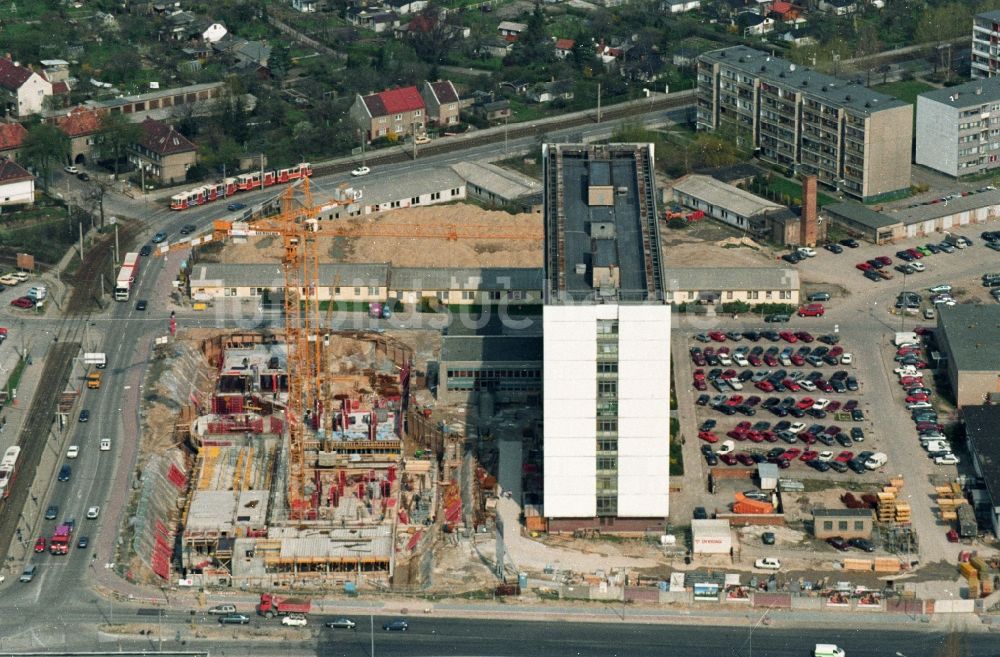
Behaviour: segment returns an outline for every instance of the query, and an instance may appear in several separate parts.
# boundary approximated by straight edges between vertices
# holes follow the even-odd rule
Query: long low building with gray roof
[[[318,300],[348,303],[398,302],[403,304],[466,305],[485,305],[505,303],[536,304],[541,302],[542,272],[541,268],[395,268],[387,263],[326,263],[319,266]],[[273,302],[283,286],[283,270],[279,263],[267,264],[198,263],[191,266],[188,282],[189,293],[194,300],[266,298]]]
[[[752,305],[772,303],[798,304],[800,299],[800,283],[798,271],[788,268],[758,267],[737,267],[731,268],[704,267],[700,268],[669,268],[664,270],[664,286],[667,301],[675,303],[689,303],[744,302]]]

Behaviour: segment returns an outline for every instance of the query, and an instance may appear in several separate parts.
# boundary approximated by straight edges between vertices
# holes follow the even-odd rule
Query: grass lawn
[[[77,220],[67,221],[66,210],[60,207],[41,203],[35,206],[17,211],[7,211],[0,215],[0,256],[12,260],[17,252],[27,252],[33,254],[40,263],[54,264],[60,259],[68,248],[75,243],[78,233]]]
[[[917,96],[922,93],[935,89],[935,87],[923,82],[913,80],[888,83],[883,85],[872,86],[873,90],[890,95],[894,96],[902,100],[915,105]]]
[[[800,183],[793,181],[774,175],[771,179],[769,186],[770,190],[777,194],[779,199],[784,195],[788,195],[792,200],[793,204],[801,203],[802,191],[802,187]],[[821,207],[828,204],[839,203],[839,199],[820,192],[817,192],[817,205]]]

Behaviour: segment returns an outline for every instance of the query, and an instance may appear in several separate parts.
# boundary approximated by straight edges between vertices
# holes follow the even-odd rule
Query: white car
[[[86,516],[89,519],[94,519],[98,518],[100,511],[100,506],[92,506],[87,509]]]
[[[108,437],[100,440],[100,451],[110,451],[111,447],[111,441]]]
[[[925,401],[919,401],[915,402],[909,403],[905,406],[909,410],[928,409],[933,407],[932,403]]]
[[[79,173],[79,169],[77,167],[73,166],[68,166],[64,167],[64,172],[71,174],[75,174]]]
[[[937,440],[935,441],[928,441],[924,446],[930,455],[942,455],[948,453],[952,453],[951,445],[946,441]]]
[[[801,389],[809,392],[813,392],[817,389],[814,383],[806,379],[804,379],[797,382]]]
[[[414,143],[418,145],[426,144],[431,142],[431,139],[425,134],[423,135],[418,135],[414,137]]]
[[[728,366],[732,365],[732,360],[728,354],[717,354],[719,361],[720,365],[724,366]]]
[[[877,452],[867,459],[864,463],[865,467],[870,470],[875,470],[883,466],[887,463],[887,455],[881,452]]]
[[[351,175],[357,177],[364,176],[370,173],[371,169],[366,166],[361,166],[351,171]]]
[[[853,355],[850,353],[843,353],[841,356],[841,365],[851,365],[853,362]]]
[[[818,455],[817,460],[825,462],[829,462],[833,460],[835,456],[832,451],[823,451]]]
[[[892,370],[901,377],[906,376],[916,376],[919,372],[915,366],[910,365],[906,365]]]
[[[813,248],[807,247],[798,247],[797,252],[802,256],[811,258],[816,256],[817,252]]]
[[[797,434],[805,430],[807,424],[800,422],[796,422],[789,425],[788,431],[793,434]]]
[[[70,459],[74,459],[78,457],[79,453],[79,447],[75,445],[71,445],[67,451],[66,457]]]
[[[824,410],[831,403],[829,399],[823,398],[819,398],[813,403],[812,408],[814,410]]]
[[[952,453],[949,452],[938,456],[937,455],[934,459],[935,464],[942,465],[956,465],[960,463],[959,458]]]
[[[733,378],[727,381],[727,383],[734,391],[739,391],[744,389],[744,384],[736,378]]]
[[[750,364],[744,354],[734,354],[732,358],[735,364],[741,367],[746,367]]]
[[[781,570],[781,563],[777,558],[771,557],[766,557],[755,560],[754,567],[758,569],[777,570]]]
[[[933,293],[948,293],[952,291],[952,286],[949,284],[939,284],[927,289]]]
[[[290,614],[282,618],[282,624],[288,626],[303,627],[307,625],[307,620],[305,616],[301,614]]]
[[[917,272],[922,272],[926,270],[926,266],[922,263],[918,261],[907,263],[910,268]]]
[[[720,447],[717,451],[717,455],[723,455],[728,454],[735,451],[735,444],[733,440],[726,440],[721,443]]]

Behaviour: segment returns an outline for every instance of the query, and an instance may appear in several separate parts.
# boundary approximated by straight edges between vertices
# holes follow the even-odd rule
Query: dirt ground
[[[683,229],[673,229],[661,226],[664,260],[668,267],[752,267],[775,266],[778,255],[768,246],[756,243],[742,235],[740,231],[712,220],[705,220]]]
[[[513,215],[498,211],[489,211],[467,203],[420,208],[411,208],[350,219],[325,221],[322,225],[331,228],[343,228],[357,231],[358,237],[324,237],[319,240],[320,262],[367,263],[389,263],[398,267],[542,267],[542,215],[535,213]],[[278,261],[282,253],[282,241],[275,237],[252,238],[243,244],[228,243],[220,256],[225,263],[256,263],[269,260]],[[455,238],[452,234],[476,236]]]

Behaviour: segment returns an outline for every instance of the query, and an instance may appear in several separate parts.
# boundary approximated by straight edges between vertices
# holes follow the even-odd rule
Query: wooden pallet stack
[[[961,487],[958,483],[953,482],[949,484],[935,487],[936,499],[941,519],[946,522],[955,522],[957,519],[957,507],[963,504],[967,503],[963,495]]]

